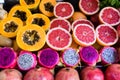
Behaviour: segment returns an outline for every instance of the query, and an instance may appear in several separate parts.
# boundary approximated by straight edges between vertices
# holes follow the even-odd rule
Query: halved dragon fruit
[[[36,67],[37,64],[36,55],[30,52],[26,51],[21,51],[17,59],[17,64],[19,68],[19,69],[24,71],[29,70]]]
[[[17,54],[16,53],[12,48],[8,47],[3,47],[5,48],[0,48],[0,68],[14,68],[16,65]]]
[[[44,49],[38,52],[38,60],[39,64],[43,66],[43,67],[50,68],[54,68],[56,64],[57,65],[59,61],[59,56],[58,52],[50,48],[45,48],[47,49]]]
[[[100,55],[102,63],[105,64],[110,64],[117,63],[119,60],[119,54],[118,54],[116,49],[113,47],[103,47],[100,51]]]
[[[99,59],[99,55],[97,50],[92,46],[88,46],[86,47],[82,47],[79,52],[80,56],[80,57],[84,63],[85,63],[90,66],[93,66],[97,64],[95,63],[97,63]]]
[[[65,50],[62,54],[62,59],[63,63],[67,66],[74,67],[80,62],[80,58],[79,55],[75,49],[69,48]]]

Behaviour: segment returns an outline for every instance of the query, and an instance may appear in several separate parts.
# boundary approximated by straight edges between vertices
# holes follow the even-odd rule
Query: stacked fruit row
[[[104,80],[103,71],[97,68],[96,64],[100,64],[102,67],[106,65],[112,65],[106,69],[105,76],[105,80],[113,79],[118,80],[120,74],[115,68],[119,66],[120,56],[120,47],[119,43],[120,43],[119,39],[120,35],[120,12],[116,8],[112,7],[105,7],[100,10],[100,0],[80,0],[78,6],[79,4],[80,11],[75,11],[72,5],[68,2],[56,2],[56,0],[19,0],[19,4],[12,7],[8,13],[4,12],[1,17],[0,26],[0,63],[1,75],[6,75],[6,71],[11,76],[1,76],[0,78],[8,78],[12,80],[19,77],[19,80],[23,78],[21,73],[15,70],[16,69],[20,70],[24,74],[25,73],[24,80],[45,80],[43,79],[50,80],[54,80],[53,73],[55,76],[55,80],[81,80],[79,79],[86,80],[86,75],[89,79],[96,80]],[[82,70],[80,76],[79,76],[77,72],[74,68],[81,68],[81,66],[88,67]],[[50,72],[50,71],[62,66],[67,67],[62,69],[56,74],[55,71]],[[109,72],[114,68],[113,73]],[[14,69],[6,69],[8,68],[16,68]],[[14,76],[11,74],[16,74]],[[114,65],[112,64],[117,63]]]

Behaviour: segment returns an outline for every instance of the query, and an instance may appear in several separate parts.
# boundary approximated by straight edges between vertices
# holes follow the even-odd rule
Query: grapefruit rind
[[[69,25],[68,30],[70,33],[71,29],[71,25],[69,21],[65,19],[61,18],[56,18],[52,20],[51,19],[50,25],[50,29],[52,29],[52,25],[55,21],[59,20],[62,21],[62,20],[67,23],[68,27]],[[63,28],[60,23],[60,26],[57,26]],[[64,29],[65,29],[65,28],[64,27]],[[67,29],[66,28],[66,30],[67,30]]]
[[[48,31],[46,38],[46,42],[50,48],[54,49],[55,50],[60,51],[68,48],[72,43],[72,37],[70,33],[66,30],[60,27],[56,27],[58,28],[54,28]],[[61,48],[53,46],[49,41],[49,36],[52,31],[54,31],[55,30],[60,30],[64,31],[68,36],[69,34],[70,40],[69,38],[69,43],[65,46]]]
[[[107,24],[102,24],[98,26],[97,27],[95,31],[96,31],[96,40],[100,45],[105,46],[111,46],[115,44],[116,42],[117,44],[118,38],[118,34],[115,28],[114,29],[111,25]],[[107,26],[113,30],[114,30],[114,31],[116,34],[116,38],[114,42],[112,42],[106,43],[102,41],[99,37],[98,29],[102,26]]]
[[[102,9],[99,14],[99,18],[100,22],[106,24],[110,24],[112,26],[115,26],[119,24],[120,22],[120,12],[116,9],[112,7],[106,7]],[[118,22],[114,23],[111,24],[106,22],[102,19],[102,14],[105,15],[103,14],[104,10],[106,10],[107,9],[111,9],[117,12],[119,16],[119,18]]]
[[[98,7],[94,12],[88,12],[84,10],[81,4],[82,2],[82,0],[80,0],[79,3],[79,7],[82,12],[87,15],[92,15],[98,12],[100,8],[99,7],[100,4],[99,3],[100,3],[99,0],[94,0],[98,2]]]
[[[53,14],[54,12],[55,17],[59,17],[62,18],[67,19],[71,17],[72,17],[72,16],[74,13],[74,9],[71,3],[67,2],[59,2],[55,5],[54,9]],[[67,16],[63,17],[62,16],[58,16],[56,12],[56,8],[59,4],[60,6],[62,4],[66,4],[70,6],[72,10],[71,14]],[[67,10],[67,9],[66,8],[66,10]]]
[[[71,28],[72,28],[72,31],[74,30],[75,27],[75,24],[79,25],[78,24],[87,24],[87,23],[78,23],[78,22],[82,22],[83,20],[84,22],[88,22],[88,25],[89,25],[94,28],[94,26],[91,21],[88,20],[87,19],[78,19],[78,20],[76,20],[72,23],[72,27]],[[77,23],[78,23],[78,24]]]
[[[96,36],[94,28],[87,24],[79,24],[77,25],[76,25],[74,30],[73,31],[73,38],[75,42],[81,46],[86,47],[84,46],[89,46],[93,45],[96,41]],[[76,35],[76,33],[75,33],[78,27],[80,27],[81,26],[87,26],[93,31],[94,35],[94,41],[87,43],[80,40],[78,38]]]

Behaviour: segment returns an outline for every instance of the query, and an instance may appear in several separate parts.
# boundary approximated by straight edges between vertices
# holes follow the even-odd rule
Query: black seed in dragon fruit
[[[43,66],[44,67],[49,68],[53,68],[58,64],[59,60],[59,56],[58,52],[50,48],[45,48],[47,49],[40,50],[38,53],[38,60],[39,64]]]
[[[90,66],[95,66],[99,59],[99,55],[97,50],[92,46],[88,46],[86,47],[82,47],[79,52],[81,60],[85,63]]]
[[[5,48],[1,48],[0,51],[0,68],[14,68],[16,65],[17,54],[16,53],[12,48],[8,47],[3,47]]]
[[[77,66],[78,63],[80,63],[80,58],[78,53],[75,49],[70,48],[66,49],[64,52],[63,50],[62,56],[62,60],[65,65],[68,66],[72,67]]]
[[[31,52],[25,51],[21,51],[19,57],[18,55],[17,64],[20,70],[26,71],[36,67],[37,64],[36,55]]]
[[[103,47],[100,51],[100,56],[103,64],[110,64],[117,63],[119,60],[119,55],[117,51],[114,47]]]

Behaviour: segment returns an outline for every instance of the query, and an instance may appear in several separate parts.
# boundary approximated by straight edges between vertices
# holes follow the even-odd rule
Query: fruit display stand
[[[120,34],[120,2],[119,0],[113,1],[115,0],[5,0],[0,4],[4,5],[1,8],[1,14],[3,11],[2,18],[0,13],[0,80],[58,80],[120,80]]]

